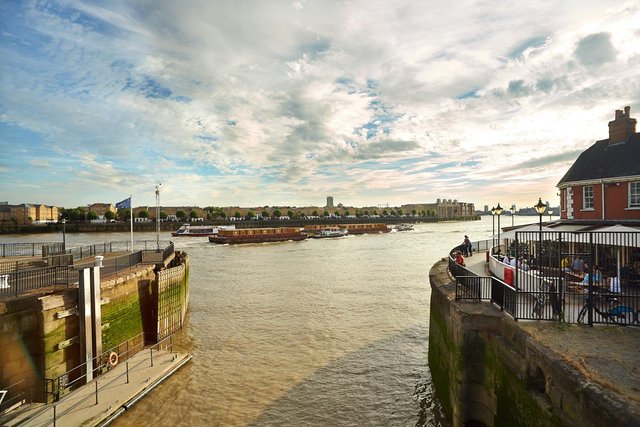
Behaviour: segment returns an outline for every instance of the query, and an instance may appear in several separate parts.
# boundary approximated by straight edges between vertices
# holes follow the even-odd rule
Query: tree
[[[385,208],[382,213],[384,215],[382,216],[387,216],[388,214],[387,210]]]
[[[191,210],[189,213],[189,217],[192,219],[196,219],[199,218],[198,214],[195,210]]]
[[[238,218],[242,218],[242,215],[240,211],[235,211],[234,216],[234,217],[240,219]]]
[[[360,218],[362,215],[360,211],[358,210],[355,211],[355,216],[358,218]]]
[[[141,218],[145,218],[145,219],[149,217],[149,212],[146,210],[144,209],[138,212],[138,217]]]
[[[311,215],[316,217],[319,216],[318,213],[318,211],[316,210],[314,210]]]
[[[350,215],[350,213],[348,210],[344,212],[344,215],[345,217]]]
[[[90,220],[94,220],[98,219],[98,214],[94,211],[89,211],[87,214],[87,219]]]
[[[254,218],[255,216],[255,212],[251,210],[246,214],[246,219],[250,220]]]
[[[414,209],[410,212],[413,214],[411,215],[415,217],[417,213],[416,209]]]
[[[177,210],[176,215],[176,217],[180,219],[180,220],[184,220],[186,217],[187,216],[184,210]]]
[[[295,217],[295,213],[291,210],[288,210],[287,212],[287,216],[290,218],[294,218]]]
[[[379,216],[377,215],[379,215],[377,210],[375,210],[373,211],[373,215]]]
[[[325,217],[329,217],[330,215],[330,214],[326,209],[323,213],[324,218]]]
[[[118,209],[117,216],[119,220],[124,221],[128,221],[130,218],[130,209]],[[73,219],[73,216],[70,217]]]
[[[166,212],[162,211],[160,213],[160,219],[162,220],[166,220],[168,218],[168,214]]]
[[[269,215],[268,211],[264,210],[261,212],[261,216],[264,218],[266,218],[270,217],[270,213]]]
[[[340,217],[340,212],[336,210],[334,213],[334,214],[336,217]]]
[[[281,210],[276,209],[275,211],[274,209],[273,216],[274,218],[278,218],[282,215],[280,211]]]
[[[369,211],[367,210],[365,210],[363,214],[367,216],[369,215]]]
[[[109,210],[107,210],[104,216],[107,221],[112,221],[116,216],[114,212]]]

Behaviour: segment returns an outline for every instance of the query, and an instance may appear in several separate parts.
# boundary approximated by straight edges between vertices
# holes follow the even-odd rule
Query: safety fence
[[[456,298],[484,300],[492,302],[516,319],[560,321],[592,325],[598,323],[640,326],[640,233],[631,231],[625,232],[586,232],[576,233],[545,231],[530,232],[514,232],[500,245],[490,249],[489,267],[492,273],[492,277],[480,277],[465,267],[456,265],[453,254],[458,248],[454,248],[449,259],[449,269],[456,278]]]
[[[38,256],[46,256],[49,247],[61,244],[58,242],[34,242],[30,243],[24,242],[20,242],[16,243],[0,243],[0,257],[6,257],[29,256],[33,257]]]

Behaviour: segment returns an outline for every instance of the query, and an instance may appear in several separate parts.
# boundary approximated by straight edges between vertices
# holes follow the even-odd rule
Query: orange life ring
[[[108,362],[111,367],[114,367],[118,362],[118,354],[114,352],[109,353],[109,357]]]

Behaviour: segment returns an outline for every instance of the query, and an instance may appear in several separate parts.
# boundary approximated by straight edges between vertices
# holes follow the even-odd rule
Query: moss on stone
[[[142,311],[138,293],[132,293],[125,297],[110,301],[108,304],[102,306],[102,324],[109,323],[109,329],[103,330],[102,337],[103,350],[108,350],[129,339],[143,332]]]

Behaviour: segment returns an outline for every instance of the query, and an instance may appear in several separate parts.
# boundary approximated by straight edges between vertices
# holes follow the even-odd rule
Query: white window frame
[[[592,186],[583,186],[583,204],[582,209],[585,210],[594,210],[595,208],[594,204],[595,200],[594,195],[594,187]],[[590,191],[590,195],[587,194],[589,189]],[[590,203],[587,202],[590,201]]]
[[[629,182],[628,187],[628,208],[640,208],[640,180],[635,182]]]

